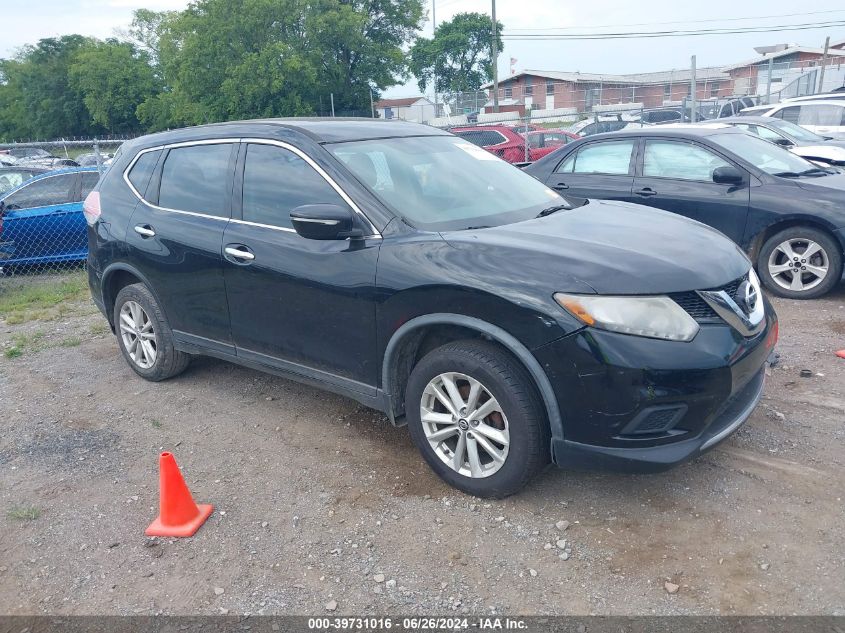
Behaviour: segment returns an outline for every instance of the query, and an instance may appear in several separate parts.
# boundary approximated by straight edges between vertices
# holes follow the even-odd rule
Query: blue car
[[[87,255],[87,243],[86,224],[82,209],[85,197],[95,186],[100,176],[96,167],[55,170],[34,177],[15,188],[0,194],[0,267],[4,268],[86,260]]]

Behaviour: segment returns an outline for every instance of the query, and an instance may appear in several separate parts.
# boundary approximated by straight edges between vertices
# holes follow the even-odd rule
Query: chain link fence
[[[82,208],[84,200],[107,168],[124,139],[94,139],[88,140],[64,139],[50,142],[20,142],[0,144],[0,291],[4,290],[2,281],[13,276],[22,277],[81,269],[87,257],[87,230]]]

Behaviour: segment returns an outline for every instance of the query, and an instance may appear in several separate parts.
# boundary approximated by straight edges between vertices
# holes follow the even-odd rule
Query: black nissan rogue
[[[747,419],[762,394],[765,363],[777,339],[777,319],[745,254],[720,232],[674,214],[619,202],[591,200],[579,206],[493,155],[444,131],[411,123],[370,120],[283,119],[224,123],[151,135],[127,142],[84,206],[89,226],[89,277],[92,296],[109,321],[128,365],[142,377],[155,382],[184,372],[192,355],[208,355],[321,386],[384,412],[395,425],[407,423],[412,438],[429,465],[450,484],[474,495],[498,497],[516,492],[551,459],[557,465],[657,472],[700,454],[730,435]]]

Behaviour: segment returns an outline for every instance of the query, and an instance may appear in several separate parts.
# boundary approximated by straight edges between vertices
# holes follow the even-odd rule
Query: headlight
[[[661,296],[616,296],[574,295],[557,293],[553,296],[559,304],[580,321],[589,326],[626,334],[675,341],[691,341],[699,331],[699,325],[688,313],[669,297]]]

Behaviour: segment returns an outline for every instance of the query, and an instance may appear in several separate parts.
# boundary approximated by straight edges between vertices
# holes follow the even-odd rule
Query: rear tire
[[[467,340],[446,344],[430,352],[412,370],[406,390],[406,414],[412,439],[431,468],[447,483],[467,493],[480,497],[501,498],[519,492],[549,461],[549,429],[544,408],[528,373],[517,361],[496,345],[482,341]]]
[[[144,284],[132,284],[121,289],[116,298],[113,315],[115,330],[121,352],[129,365],[138,375],[147,380],[155,382],[167,379],[182,373],[190,362],[190,355],[180,351],[175,348],[171,330],[155,298]]]
[[[760,279],[769,291],[778,296],[793,299],[812,299],[824,295],[838,284],[842,275],[842,249],[834,239],[822,230],[804,226],[795,226],[780,231],[767,240],[762,247],[758,256],[757,267]]]

